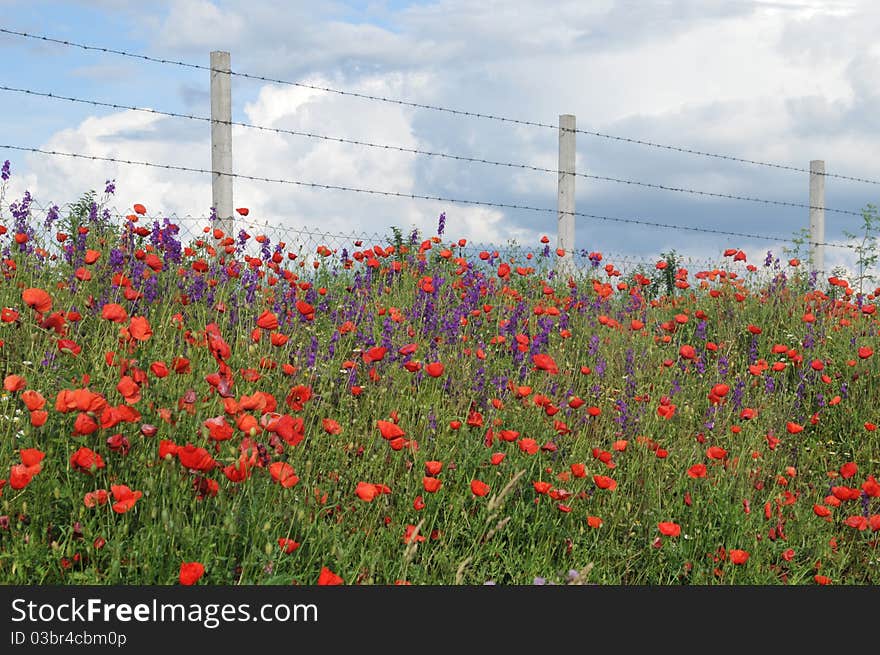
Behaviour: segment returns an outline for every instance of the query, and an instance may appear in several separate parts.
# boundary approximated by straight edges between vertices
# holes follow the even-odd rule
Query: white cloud
[[[157,35],[157,47],[164,48],[182,43],[189,49],[214,50],[227,50],[225,44],[240,42],[246,27],[245,12],[233,10],[223,10],[215,3],[208,0],[173,0],[169,10]]]
[[[251,212],[245,222],[274,228],[317,229],[342,234],[390,234],[391,225],[408,230],[415,227],[428,236],[435,233],[439,212],[447,211],[447,236],[491,243],[498,238],[534,239],[534,233],[504,224],[503,213],[485,208],[409,199],[388,199],[373,195],[243,179],[234,180],[234,206],[247,206]],[[237,127],[233,129],[234,171],[242,175],[384,191],[402,194],[425,193],[415,187],[415,158],[412,154]],[[10,200],[26,186],[45,203],[73,201],[89,188],[102,190],[105,178],[116,178],[117,195],[114,201],[120,213],[127,213],[136,201],[145,204],[152,215],[206,216],[211,203],[211,187],[208,175],[34,154],[29,157],[30,168],[40,170],[39,176],[15,177]],[[245,122],[305,133],[343,135],[346,139],[392,143],[405,148],[417,148],[421,145],[412,132],[410,109],[365,103],[353,122],[349,98],[299,87],[265,85],[245,108]],[[87,119],[78,125],[55,134],[43,149],[201,169],[210,169],[210,139],[202,124],[186,124],[183,129],[175,120],[141,112],[125,111]],[[364,79],[353,91],[397,96],[405,88],[429,83],[423,75],[397,76]],[[189,143],[182,144],[172,130],[190,129]],[[332,85],[330,80],[315,78],[308,81],[317,86]]]

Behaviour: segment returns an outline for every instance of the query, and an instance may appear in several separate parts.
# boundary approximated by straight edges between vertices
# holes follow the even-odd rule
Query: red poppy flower
[[[707,457],[711,459],[719,460],[724,459],[727,455],[727,451],[719,446],[710,446],[706,452]]]
[[[687,474],[690,477],[696,479],[701,478],[705,478],[707,475],[707,468],[705,464],[700,463],[692,466],[688,469]]]
[[[223,416],[219,416],[207,419],[202,423],[209,431],[209,438],[215,441],[224,441],[232,438],[234,431],[233,427],[227,423]]]
[[[483,417],[481,413],[472,410],[468,414],[466,422],[468,426],[473,427],[483,427]]]
[[[105,464],[101,456],[90,449],[86,447],[80,447],[70,458],[71,467],[76,470],[89,474],[93,474],[95,470],[105,468]]]
[[[548,482],[544,481],[536,481],[532,483],[535,490],[538,494],[547,494],[552,488],[552,484]]]
[[[678,537],[681,532],[681,526],[673,522],[661,522],[657,524],[659,530],[664,536],[673,537]]]
[[[434,460],[430,460],[425,462],[425,468],[427,475],[431,476],[435,476],[439,474],[442,470],[443,466],[442,462]]]
[[[595,529],[600,527],[603,523],[603,521],[600,517],[596,516],[588,516],[587,519],[588,526]]]
[[[181,585],[193,585],[205,574],[205,568],[200,562],[183,562],[180,567],[179,576],[179,581]]]
[[[134,210],[136,214],[142,215],[146,214],[146,209],[144,205],[139,203],[137,203],[133,205],[133,210]]]
[[[858,500],[862,494],[860,489],[841,485],[839,486],[832,486],[832,496],[842,501],[853,500]]]
[[[786,427],[787,431],[791,434],[796,434],[801,432],[805,428],[801,425],[797,424],[793,422],[787,422]]]
[[[143,495],[141,491],[134,491],[125,485],[111,485],[111,491],[116,502],[112,506],[113,511],[117,513],[124,513],[131,509],[137,501]]]
[[[48,419],[48,412],[41,410],[31,411],[30,418],[30,422],[33,427],[39,427],[44,426]]]
[[[9,478],[10,487],[15,490],[19,490],[25,488],[31,481],[33,477],[33,474],[28,467],[22,464],[16,464],[11,466]]]
[[[147,341],[153,334],[149,321],[144,316],[138,316],[131,319],[128,330],[133,338],[138,341]]]
[[[423,486],[425,490],[430,493],[435,493],[441,488],[442,484],[441,480],[437,478],[428,476],[423,476]]]
[[[586,401],[581,398],[577,396],[572,396],[568,402],[568,406],[573,409],[578,409],[584,405]]]
[[[334,573],[326,567],[322,567],[317,581],[317,585],[325,586],[326,585],[343,585],[344,582],[343,578]]]
[[[365,502],[370,502],[378,495],[382,492],[381,485],[363,482],[358,482],[355,492],[358,497]]]
[[[0,311],[0,321],[7,323],[11,323],[17,321],[21,315],[15,310],[7,307],[3,307]]]
[[[444,365],[439,362],[433,362],[425,366],[425,370],[428,375],[432,377],[438,377],[442,375],[444,371]]]
[[[126,402],[133,404],[139,401],[141,397],[140,391],[140,387],[130,375],[124,375],[116,386],[117,391],[122,395]]]
[[[518,446],[522,452],[524,452],[530,455],[534,455],[538,452],[539,446],[536,440],[529,438],[523,438],[518,441]]]
[[[22,293],[22,299],[25,304],[41,313],[45,313],[51,310],[52,306],[52,300],[49,294],[42,289],[36,288],[27,288]]]
[[[257,326],[263,329],[270,330],[275,330],[280,326],[276,315],[272,312],[268,310],[264,310],[257,319]]]
[[[558,374],[559,370],[556,363],[552,357],[546,354],[534,354],[532,357],[533,364],[537,370],[544,370],[551,374]]]
[[[21,399],[29,411],[33,412],[34,411],[43,409],[46,403],[45,399],[39,392],[32,390],[25,390],[21,395]]]
[[[827,516],[831,516],[831,510],[823,505],[813,505],[813,514],[820,517],[824,518]]]
[[[298,412],[302,410],[306,402],[310,401],[312,394],[312,390],[310,386],[304,385],[298,385],[291,388],[286,397],[285,402],[292,410]]]
[[[868,518],[864,516],[860,515],[856,515],[847,517],[844,522],[847,526],[863,531],[868,528]]]
[[[613,491],[617,486],[617,482],[611,478],[607,476],[599,475],[594,475],[593,479],[598,488],[603,489],[607,489]]]
[[[682,345],[679,350],[679,354],[681,358],[685,359],[692,360],[696,358],[696,351],[692,346],[688,345]]]
[[[301,315],[307,319],[313,319],[315,314],[315,308],[309,303],[302,300],[298,300],[295,304],[297,310]]]
[[[858,470],[858,465],[854,462],[847,462],[840,467],[840,474],[842,478],[847,479],[852,477],[856,474]]]
[[[711,392],[714,396],[722,397],[726,396],[729,391],[729,385],[722,383],[718,383],[713,386]]]
[[[485,496],[489,493],[490,489],[489,485],[477,479],[473,479],[470,484],[472,493],[476,496],[481,497]]]
[[[497,435],[502,441],[511,442],[515,441],[519,438],[520,434],[518,431],[512,430],[504,429],[498,431]]]
[[[730,560],[733,564],[738,565],[744,564],[748,559],[750,555],[747,551],[738,549],[730,549],[729,554]]]
[[[197,447],[192,444],[187,444],[186,446],[178,448],[176,454],[180,462],[185,468],[193,470],[206,472],[211,470],[219,465],[212,457],[205,448]]]
[[[88,508],[92,508],[96,506],[106,504],[109,500],[109,495],[107,491],[103,489],[100,489],[93,492],[87,492],[84,497],[84,505]]]
[[[4,389],[10,393],[14,393],[26,387],[27,383],[24,377],[14,374],[9,374],[4,379]]]
[[[22,463],[33,476],[41,471],[41,463],[45,457],[45,453],[39,449],[33,448],[25,448],[20,450],[19,456]]]
[[[404,436],[405,432],[396,424],[388,421],[381,420],[377,420],[377,425],[383,438],[390,440]]]
[[[84,412],[80,412],[74,422],[74,436],[88,435],[94,433],[99,427],[96,421],[88,414]]]
[[[676,405],[669,403],[665,403],[661,402],[656,411],[659,416],[667,420],[671,419],[674,415],[676,410]]]
[[[278,543],[282,551],[286,554],[291,554],[300,547],[300,543],[286,537],[278,538]]]
[[[77,343],[69,339],[64,338],[58,340],[57,345],[59,351],[64,352],[77,356],[81,353],[82,349]]]
[[[324,418],[322,421],[322,427],[327,434],[338,435],[342,433],[342,428],[338,422],[332,419],[328,418]]]
[[[298,483],[299,479],[291,465],[285,462],[273,462],[269,467],[270,474],[273,480],[279,483],[283,488],[290,488],[294,486]]]
[[[120,305],[116,303],[106,303],[102,309],[102,318],[113,322],[122,323],[126,321],[128,317],[126,310]]]
[[[383,347],[372,347],[362,354],[362,359],[367,364],[383,360],[387,352],[387,348]]]

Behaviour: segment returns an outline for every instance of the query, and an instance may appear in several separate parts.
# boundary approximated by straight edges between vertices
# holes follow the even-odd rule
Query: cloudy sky
[[[880,111],[880,46],[875,41],[880,9],[872,0],[813,1],[605,0],[545,2],[464,0],[357,2],[181,0],[64,2],[0,0],[0,28],[208,66],[210,50],[230,51],[233,71],[348,91],[556,125],[560,114],[574,114],[582,130],[807,169],[811,159],[823,159],[828,172],[880,181]],[[233,76],[233,120],[269,127],[554,169],[558,160],[557,130],[484,120]],[[368,189],[556,209],[556,174],[449,160],[235,127],[232,134],[235,173]],[[252,219],[293,227],[315,227],[347,233],[388,233],[391,226],[434,234],[441,210],[447,213],[446,237],[501,244],[513,240],[530,246],[544,233],[555,239],[556,214],[431,201],[379,197],[236,179],[234,205],[249,207]],[[210,168],[210,128],[205,122],[96,107],[4,91],[0,143],[198,168]],[[200,116],[210,115],[209,73],[0,34],[3,86]],[[577,172],[786,202],[808,204],[809,174],[698,156],[578,133]],[[208,175],[60,158],[2,150],[14,170],[6,202],[29,190],[42,204],[70,202],[112,178],[118,187],[114,205],[125,211],[139,201],[153,214],[206,215],[212,203]],[[576,209],[591,214],[790,238],[809,223],[807,209],[714,198],[577,177]],[[727,247],[743,248],[756,261],[769,249],[781,255],[783,243],[577,218],[577,247],[652,259],[669,248],[693,257],[714,257]],[[855,211],[880,200],[880,185],[826,178],[826,207]],[[844,230],[858,232],[860,216],[826,213],[826,241],[844,241]],[[828,248],[825,268],[847,261],[845,250]]]

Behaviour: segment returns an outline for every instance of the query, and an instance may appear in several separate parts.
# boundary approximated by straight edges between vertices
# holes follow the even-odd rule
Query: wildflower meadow
[[[686,270],[671,252],[625,276],[595,247],[574,275],[560,274],[550,239],[503,250],[477,250],[455,234],[455,216],[442,216],[434,235],[395,231],[382,243],[323,244],[307,249],[246,227],[228,234],[209,219],[192,231],[151,213],[147,199],[117,219],[92,192],[63,210],[36,211],[28,194],[0,212],[0,355],[4,368],[0,418],[0,579],[4,584],[199,585],[485,585],[578,584],[653,585],[863,585],[880,583],[880,471],[876,295],[868,277],[811,276],[798,257],[772,252],[753,262],[737,244],[728,244],[712,270]]]

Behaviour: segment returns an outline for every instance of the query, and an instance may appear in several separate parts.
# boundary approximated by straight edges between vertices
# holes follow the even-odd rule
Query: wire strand
[[[390,197],[426,200],[478,206],[493,207],[563,215],[571,215],[611,222],[714,234],[749,238],[777,242],[797,242],[788,238],[776,236],[761,235],[699,227],[675,225],[637,219],[612,217],[581,212],[573,212],[516,204],[453,198],[401,192],[386,191],[277,178],[272,178],[235,173],[230,173],[198,168],[122,159],[93,155],[87,155],[6,144],[0,144],[0,148],[46,155],[141,166],[159,169],[218,175],[254,181],[293,185],[315,189],[334,190]],[[810,242],[809,245],[821,245],[830,247],[853,248],[853,246],[829,243]]]
[[[563,130],[559,126],[548,123],[512,118],[498,115],[467,111],[442,106],[414,102],[381,96],[342,90],[329,87],[269,77],[230,70],[215,69],[209,66],[150,56],[107,47],[93,46],[72,41],[18,31],[0,27],[0,33],[92,51],[132,58],[150,62],[212,72],[223,73],[238,77],[276,84],[292,86],[345,96],[415,108],[448,113],[453,115],[498,121],[518,125]],[[657,143],[650,141],[577,128],[572,131],[590,136],[688,154],[802,173],[812,173],[809,169],[770,162],[766,162],[733,156],[702,151],[685,147]],[[815,174],[845,180],[876,185],[880,185],[880,181],[871,179],[824,172]]]
[[[244,122],[215,120],[210,117],[179,113],[116,103],[111,103],[0,85],[0,90],[100,107],[141,112],[161,116],[237,126],[267,132],[315,139],[370,148],[439,158],[547,173],[560,174],[559,170],[512,162],[504,162],[486,159],[418,149],[388,144],[382,144],[315,133],[263,126]],[[792,202],[713,192],[579,172],[574,172],[576,177],[688,194],[773,205],[820,210],[847,215],[862,216],[861,212]]]

